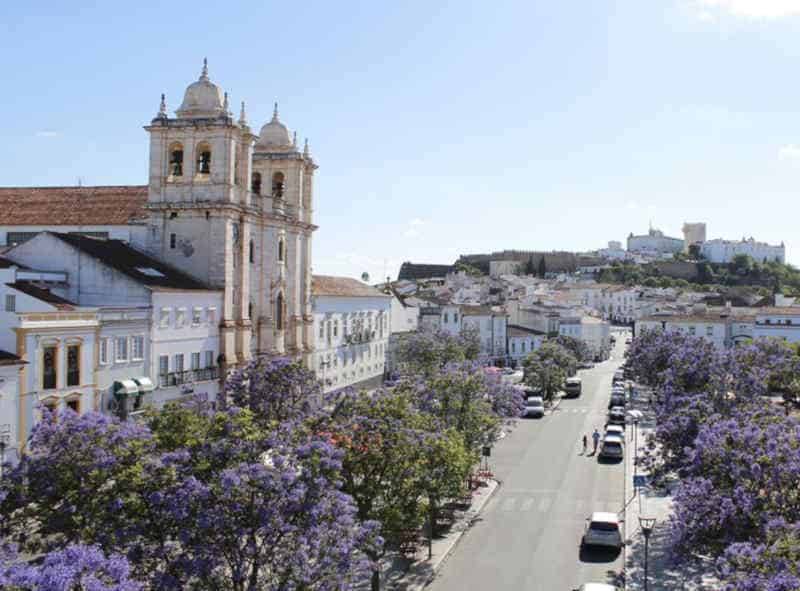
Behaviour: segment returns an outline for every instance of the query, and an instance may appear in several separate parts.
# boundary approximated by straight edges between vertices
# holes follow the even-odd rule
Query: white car
[[[581,546],[597,546],[617,549],[618,550],[622,548],[623,544],[622,536],[620,532],[620,524],[622,521],[616,513],[602,512],[595,512],[587,520],[586,530],[582,538]]]
[[[607,584],[603,583],[586,583],[577,588],[572,591],[618,591],[618,588],[612,585]]]
[[[544,405],[542,397],[530,397],[526,399],[525,405],[524,416],[529,417],[544,417]]]
[[[614,435],[624,439],[625,431],[624,426],[620,425],[607,425],[605,429],[605,433],[608,437],[608,435]]]

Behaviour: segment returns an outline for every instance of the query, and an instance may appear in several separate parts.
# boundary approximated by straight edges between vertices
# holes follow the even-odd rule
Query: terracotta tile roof
[[[756,310],[755,313],[759,315],[770,315],[791,316],[795,316],[800,315],[800,306],[786,306],[782,307],[766,307]]]
[[[71,225],[124,225],[147,216],[144,207],[147,202],[148,186],[96,186],[94,187],[10,187],[0,188],[0,225],[6,226],[21,225],[44,225],[48,226]]]
[[[184,273],[151,257],[131,247],[124,241],[97,239],[75,234],[54,233],[53,235],[70,245],[95,258],[142,284],[154,289],[162,288],[184,290],[211,290],[208,286]]]
[[[7,365],[26,364],[27,362],[18,357],[18,356],[0,349],[0,366]]]
[[[377,289],[363,283],[355,279],[344,277],[317,275],[312,275],[312,294],[315,296],[344,296],[367,297],[381,297],[386,298],[390,297]]]
[[[507,335],[510,337],[525,337],[531,335],[545,335],[546,333],[542,331],[535,329],[521,326],[517,325],[508,325],[507,330]]]
[[[39,287],[31,283],[23,281],[17,281],[13,283],[7,283],[6,285],[12,288],[49,304],[60,310],[72,310],[76,307],[74,303],[50,292],[50,290],[45,288]]]

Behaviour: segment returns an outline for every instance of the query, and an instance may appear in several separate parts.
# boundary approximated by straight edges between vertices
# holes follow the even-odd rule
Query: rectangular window
[[[175,354],[173,358],[173,371],[177,373],[184,371],[184,354]]]
[[[202,307],[193,307],[192,314],[192,326],[198,326],[201,324],[202,314]]]
[[[707,326],[706,329],[706,335],[709,336],[713,336],[713,326]]]
[[[15,294],[6,294],[5,299],[5,312],[16,312],[16,298]]]
[[[108,364],[109,360],[108,355],[108,343],[109,339],[105,338],[101,338],[99,345],[99,362],[104,365]]]
[[[144,337],[140,335],[132,337],[131,344],[131,358],[134,360],[142,360],[144,357]]]
[[[201,356],[200,352],[193,352],[191,355],[191,369],[194,370],[199,370],[200,368],[200,364]]]
[[[56,389],[56,370],[57,364],[56,360],[57,352],[57,347],[45,347],[43,350],[43,355],[42,378],[43,389]]]
[[[325,322],[321,322],[319,328],[319,338],[320,340],[324,339]]]
[[[338,320],[335,320],[333,326],[333,336],[336,337],[338,336],[338,328],[339,324]]]
[[[171,233],[170,236],[170,246],[171,250],[176,248],[177,238],[175,233]]]
[[[691,335],[695,335],[696,333],[696,327],[694,326],[690,326],[689,329],[689,334]]]
[[[126,362],[128,359],[128,341],[127,337],[116,337],[115,340],[115,362]]]
[[[166,376],[169,372],[169,359],[167,355],[159,356],[159,375]]]
[[[511,345],[512,353],[515,353],[516,351],[516,343],[512,341]]]
[[[209,307],[207,313],[207,317],[208,323],[211,327],[215,324],[216,318],[216,308],[214,307]]]
[[[449,317],[448,313],[444,313],[444,323],[448,323],[449,321]]]
[[[214,366],[214,352],[212,351],[206,351],[204,352],[205,362],[205,366],[206,368],[210,368]]]
[[[175,323],[177,328],[181,328],[185,325],[186,309],[184,308],[178,308],[176,311],[176,319]]]
[[[80,383],[80,345],[69,345],[67,348],[67,386],[78,386]]]
[[[159,325],[160,328],[168,328],[170,322],[171,308],[161,308],[160,312]]]

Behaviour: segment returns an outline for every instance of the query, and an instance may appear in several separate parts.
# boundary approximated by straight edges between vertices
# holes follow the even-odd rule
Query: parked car
[[[618,588],[612,585],[607,584],[603,583],[585,583],[577,588],[573,589],[573,591],[618,591]]]
[[[608,415],[608,424],[619,425],[624,425],[626,420],[625,409],[619,406],[610,408]]]
[[[624,371],[622,370],[616,370],[613,377],[613,383],[620,382],[624,381]]]
[[[597,546],[617,549],[621,549],[623,543],[622,536],[620,532],[620,524],[624,520],[620,520],[618,515],[614,513],[600,512],[595,512],[587,520],[587,525],[581,541],[581,546]]]
[[[580,378],[576,377],[571,377],[566,379],[564,387],[565,396],[570,398],[575,397],[579,397],[581,394],[582,386],[582,382]]]
[[[542,397],[534,396],[527,398],[525,404],[524,417],[533,417],[540,418],[544,416],[544,405]]]
[[[607,425],[605,429],[605,435],[615,435],[624,438],[625,431],[625,427],[622,425]]]
[[[594,364],[590,361],[580,361],[578,365],[579,369],[590,369],[594,367]]]
[[[609,401],[608,408],[609,410],[615,407],[625,407],[626,403],[625,396],[617,394],[612,394]]]
[[[608,459],[622,459],[623,457],[624,439],[616,435],[612,435],[607,433],[603,439],[599,454],[599,458]]]

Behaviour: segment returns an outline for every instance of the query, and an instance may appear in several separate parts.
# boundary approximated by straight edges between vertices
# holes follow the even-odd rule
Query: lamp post
[[[633,417],[634,431],[634,481],[637,481],[638,471],[638,425],[639,419],[638,415]],[[638,485],[636,491],[638,497],[639,509],[640,514],[641,512],[641,496],[638,490]]]
[[[649,517],[644,517],[640,515],[639,518],[640,527],[644,536],[645,540],[644,574],[644,590],[648,591],[648,564],[649,542],[649,538],[655,525],[656,519]]]

